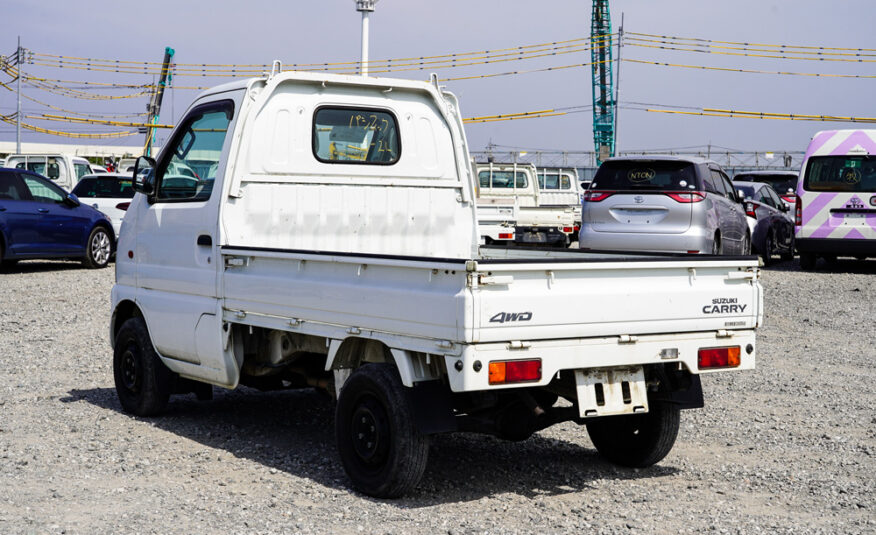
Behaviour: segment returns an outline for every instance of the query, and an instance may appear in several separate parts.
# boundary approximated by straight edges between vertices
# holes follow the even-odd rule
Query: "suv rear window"
[[[810,157],[805,172],[804,189],[808,191],[857,192],[876,192],[876,156],[832,156]]]
[[[132,179],[120,179],[104,178],[86,178],[81,180],[74,188],[72,193],[81,198],[133,198],[134,192],[132,185]]]
[[[795,175],[777,174],[773,175],[759,174],[736,174],[733,179],[734,181],[749,182],[761,182],[770,184],[776,192],[784,194],[789,190],[796,190],[797,176]]]
[[[680,190],[697,189],[695,165],[689,162],[675,161],[611,161],[601,164],[589,189],[610,190],[633,190],[644,189],[667,190]]]

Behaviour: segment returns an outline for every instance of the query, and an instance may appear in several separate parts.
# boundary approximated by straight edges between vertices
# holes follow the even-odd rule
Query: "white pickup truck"
[[[507,164],[489,162],[475,164],[475,172],[477,176],[476,203],[484,214],[490,214],[488,210],[492,204],[503,201],[514,201],[517,206],[517,217],[513,241],[518,244],[567,247],[577,236],[575,226],[580,224],[580,206],[572,205],[558,205],[550,202],[546,203],[542,198],[534,165],[513,163]],[[484,223],[484,217],[480,212],[478,218],[480,222]]]
[[[82,176],[93,173],[90,162],[84,158],[69,154],[49,153],[47,154],[12,154],[7,157],[5,167],[27,169],[51,179],[68,192],[72,190]]]
[[[661,254],[619,255],[535,249],[480,248],[474,200],[475,185],[457,99],[434,83],[309,73],[287,73],[219,86],[200,95],[184,115],[156,160],[139,158],[135,195],[119,238],[110,330],[117,392],[124,410],[144,416],[161,414],[172,394],[192,393],[210,399],[213,385],[231,389],[243,384],[264,390],[309,387],[323,388],[338,399],[334,423],[339,456],[354,487],[372,496],[395,497],[415,487],[426,465],[430,434],[470,430],[519,441],[553,424],[569,421],[585,426],[599,454],[620,465],[646,467],[659,461],[672,449],[679,427],[679,409],[703,406],[700,374],[751,369],[755,366],[755,332],[763,317],[758,261],[753,257],[694,257]],[[216,161],[195,180],[182,173],[189,155]]]

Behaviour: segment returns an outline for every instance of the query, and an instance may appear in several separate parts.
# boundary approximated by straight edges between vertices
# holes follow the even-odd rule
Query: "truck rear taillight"
[[[802,226],[802,200],[798,195],[795,201],[795,226]]]
[[[513,233],[499,233],[499,234],[498,238],[502,240],[507,240],[514,239],[514,237]]]
[[[122,210],[125,211],[129,208],[130,204],[130,202],[124,202],[116,205],[116,209]]]
[[[562,232],[567,233],[572,233],[574,229],[572,228],[574,227],[562,227]]]
[[[584,202],[599,202],[609,197],[616,192],[610,191],[600,191],[594,190],[592,191],[588,191],[584,193],[583,198]]]
[[[741,350],[739,346],[732,346],[730,347],[704,348],[699,349],[698,354],[698,369],[704,369],[723,368],[738,367],[741,363]]]
[[[666,192],[665,194],[674,200],[680,203],[696,203],[705,200],[705,193],[696,191],[691,192],[685,191],[683,192]]]
[[[542,375],[541,359],[533,359],[531,360],[499,361],[491,361],[489,364],[488,376],[489,374],[489,384],[493,385],[498,384],[502,384],[539,381]]]

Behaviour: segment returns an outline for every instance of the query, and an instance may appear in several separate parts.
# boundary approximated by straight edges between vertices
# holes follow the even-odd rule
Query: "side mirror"
[[[155,190],[155,185],[154,170],[156,163],[152,157],[142,156],[136,159],[133,171],[133,180],[132,184],[134,190],[148,196],[153,194]]]
[[[65,203],[69,204],[70,206],[75,207],[79,206],[81,203],[79,200],[77,196],[72,193],[68,193],[65,199]]]

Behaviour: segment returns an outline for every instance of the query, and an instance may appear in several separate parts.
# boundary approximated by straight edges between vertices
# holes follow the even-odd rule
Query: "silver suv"
[[[751,238],[742,202],[727,175],[716,162],[704,159],[666,156],[611,158],[601,165],[583,198],[582,207],[582,222],[578,243],[581,249],[749,255]]]

